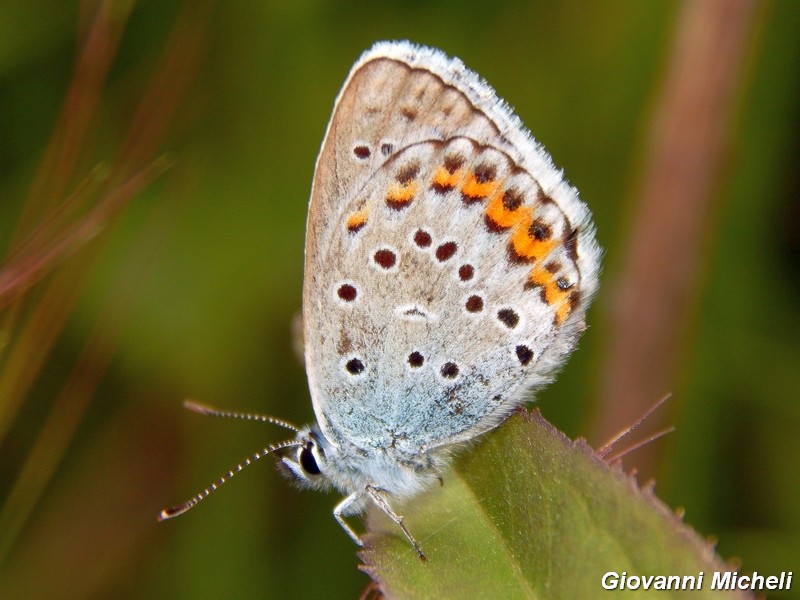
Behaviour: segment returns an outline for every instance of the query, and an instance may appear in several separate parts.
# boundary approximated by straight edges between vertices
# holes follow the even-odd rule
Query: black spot
[[[556,280],[556,284],[560,291],[564,291],[568,290],[574,286],[570,283],[568,279],[564,277],[561,277]]]
[[[435,251],[435,256],[439,262],[443,262],[451,258],[456,252],[458,248],[457,244],[452,241],[441,244]]]
[[[377,251],[373,256],[374,262],[384,269],[390,269],[396,264],[397,260],[396,254],[392,251],[388,249],[381,249]]]
[[[523,366],[527,366],[531,361],[533,357],[533,353],[531,349],[527,346],[523,345],[518,345],[516,348],[516,354],[520,362]]]
[[[312,446],[303,447],[300,453],[300,463],[302,468],[307,474],[314,475],[319,475],[321,471],[311,450]]]
[[[408,364],[413,368],[418,368],[423,366],[425,358],[419,351],[415,351],[408,355]]]
[[[427,232],[421,229],[416,231],[413,238],[416,245],[421,248],[425,248],[429,247],[432,243],[432,239],[431,235]]]
[[[365,160],[370,157],[371,153],[370,149],[367,146],[361,145],[354,147],[353,151],[356,157],[362,160]]]
[[[452,175],[464,164],[465,160],[463,156],[459,155],[450,155],[445,158],[444,162],[444,166],[447,171]]]
[[[358,375],[364,371],[365,367],[362,361],[357,358],[351,358],[346,364],[346,370],[350,373],[354,375]]]
[[[451,362],[447,362],[442,366],[440,371],[442,376],[449,379],[453,379],[457,376],[459,372],[459,368],[455,363]]]
[[[387,196],[386,201],[387,206],[393,210],[399,211],[409,206],[414,197],[399,199],[392,196]]]
[[[496,169],[493,165],[481,164],[476,167],[474,171],[475,180],[479,183],[482,184],[489,182],[494,181],[496,177]]]
[[[572,229],[568,236],[565,238],[564,243],[567,255],[572,261],[577,261],[578,257],[577,245],[578,237],[578,229]]]
[[[512,329],[516,327],[519,322],[519,316],[513,309],[507,308],[498,310],[497,315],[498,319],[509,328]]]
[[[489,215],[484,215],[484,219],[485,225],[488,231],[492,233],[502,233],[506,231],[509,227],[502,227],[493,219]]]
[[[573,291],[568,297],[567,299],[570,309],[570,310],[574,310],[578,306],[580,302],[580,295],[577,291]]]
[[[348,225],[348,229],[351,233],[355,233],[359,231],[365,226],[366,222],[367,221],[363,221],[357,223],[353,225]]]
[[[530,226],[528,233],[530,237],[538,241],[544,241],[549,239],[552,235],[552,228],[546,223],[540,220],[534,220]]]
[[[502,203],[504,208],[509,211],[513,211],[519,208],[522,204],[524,200],[524,196],[515,188],[509,188],[503,192]]]
[[[395,179],[396,177],[397,182],[404,186],[408,185],[412,181],[418,176],[420,168],[419,163],[410,163],[401,167],[397,173]]]
[[[443,195],[453,190],[455,185],[447,184],[442,184],[435,181],[431,187],[437,194]]]
[[[519,254],[513,243],[514,242],[509,242],[506,248],[506,256],[508,261],[513,264],[523,264],[533,262],[536,258],[530,258],[526,256]]]
[[[479,164],[471,174],[477,184],[483,184],[494,181],[496,174],[496,169],[493,165]],[[474,190],[470,193],[466,193],[462,187],[461,199],[467,206],[485,200],[487,196],[486,192]]]
[[[482,311],[484,304],[483,300],[480,296],[476,295],[472,295],[466,300],[465,307],[468,312],[475,313]]]
[[[354,301],[357,297],[357,289],[353,285],[349,284],[343,284],[338,288],[337,293],[339,297],[346,302],[350,302]]]
[[[464,282],[468,281],[472,279],[474,275],[474,267],[469,264],[465,264],[460,267],[458,272],[460,281]]]
[[[553,204],[554,202],[553,200],[540,189],[539,188],[537,195],[537,202],[541,203],[542,204]]]
[[[384,156],[388,156],[392,154],[394,150],[394,146],[392,144],[388,143],[383,143],[381,146],[381,151]]]

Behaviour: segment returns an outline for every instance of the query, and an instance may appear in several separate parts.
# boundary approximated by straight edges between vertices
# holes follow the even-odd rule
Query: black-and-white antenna
[[[159,521],[170,519],[182,514],[194,507],[207,497],[214,491],[248,466],[266,456],[288,447],[302,446],[304,442],[296,440],[287,440],[269,446],[243,460],[224,475],[190,499],[180,504],[162,510],[157,517]],[[271,416],[258,414],[233,412],[220,410],[188,400],[184,402],[184,407],[194,412],[208,416],[264,422],[274,424],[298,432],[299,428],[290,423]]]
[[[295,432],[299,431],[298,427],[284,420],[268,415],[238,412],[222,410],[198,403],[192,400],[185,400],[183,404],[184,408],[196,413],[206,416],[263,422],[280,426]]]

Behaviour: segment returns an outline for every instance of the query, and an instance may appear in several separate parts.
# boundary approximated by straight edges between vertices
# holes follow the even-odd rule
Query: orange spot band
[[[571,306],[569,300],[570,290],[562,290],[557,286],[555,275],[540,266],[538,266],[531,271],[528,280],[530,285],[542,288],[542,298],[547,304],[556,308],[555,320],[556,324],[560,326],[568,316],[571,310]]]
[[[416,180],[413,180],[403,184],[397,182],[392,184],[386,197],[386,201],[391,204],[396,204],[400,205],[409,203],[414,198],[418,191],[418,184]]]
[[[475,174],[471,173],[467,179],[463,184],[461,188],[461,193],[465,196],[471,198],[478,198],[482,199],[487,197],[496,191],[500,183],[494,180],[483,182],[479,182]]]
[[[351,214],[348,218],[347,222],[347,226],[348,230],[352,231],[356,231],[362,228],[366,224],[368,213],[368,207],[361,210]]]
[[[530,234],[530,228],[533,221],[531,214],[526,214],[516,227],[512,235],[512,246],[514,251],[520,258],[528,260],[542,260],[555,247],[556,243],[553,239],[542,240],[538,240]]]
[[[451,173],[446,167],[439,167],[434,174],[433,182],[433,186],[438,189],[444,189],[448,190],[453,189],[458,185],[463,175],[461,168]]]
[[[520,207],[514,210],[507,210],[503,203],[503,192],[497,194],[492,198],[487,206],[485,214],[495,226],[505,229],[515,226],[527,217],[531,221],[530,208]]]

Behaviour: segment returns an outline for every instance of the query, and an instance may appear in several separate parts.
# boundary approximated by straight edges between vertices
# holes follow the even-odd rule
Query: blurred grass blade
[[[0,273],[0,308],[5,308],[3,328],[7,340],[0,361],[0,441],[7,434],[83,290],[85,282],[102,249],[103,236],[122,214],[129,202],[172,163],[164,157],[154,159],[201,59],[210,4],[185,3],[147,89],[138,105],[128,133],[102,181],[90,175],[67,200],[63,200],[80,164],[97,164],[86,144],[92,120],[102,96],[102,88],[132,2],[99,2],[63,108],[25,206],[6,263]],[[163,226],[155,228],[160,233],[138,249],[148,256],[121,273],[110,305],[102,311],[69,378],[57,398],[0,513],[0,559],[6,557],[63,456],[117,344],[123,322],[155,252],[166,237]]]
[[[601,396],[595,409],[596,423],[592,439],[607,439],[624,423],[632,422],[654,399],[675,388],[675,375],[682,357],[681,341],[691,320],[709,236],[714,228],[715,197],[732,137],[731,128],[745,83],[760,14],[758,0],[687,0],[680,5],[665,75],[651,124],[644,154],[643,176],[626,246],[623,250],[623,264],[613,289],[608,341],[602,370]],[[650,474],[655,464],[656,445],[637,453],[636,463],[641,473]],[[654,418],[655,426],[664,426],[670,410]]]
[[[141,191],[169,167],[169,159],[162,157],[140,172],[135,174],[117,188],[99,200],[93,208],[72,223],[66,224],[58,231],[53,231],[54,221],[58,221],[60,216],[75,204],[75,195],[60,207],[35,230],[28,239],[18,246],[10,261],[0,268],[0,308],[4,307],[38,281],[57,265],[95,237],[112,221],[134,196]],[[79,188],[78,196],[90,193],[86,185]]]
[[[77,166],[85,156],[86,140],[102,97],[106,79],[134,2],[130,0],[102,0],[97,5],[88,31],[83,39],[76,66],[65,100],[40,164],[21,216],[12,246],[22,237],[35,228],[47,211],[66,196]]]
[[[178,202],[162,203],[132,252],[129,262],[119,269],[118,282],[110,287],[113,294],[90,335],[65,385],[49,412],[35,443],[0,512],[0,565],[4,564],[26,520],[37,504],[40,496],[56,469],[85,411],[102,376],[106,370],[119,340],[126,320],[154,260],[169,237],[170,229],[177,221]],[[178,199],[185,197],[184,192]]]
[[[116,162],[119,174],[125,175],[140,169],[142,165],[151,161],[169,128],[174,125],[175,117],[185,98],[188,89],[196,77],[205,48],[207,31],[214,3],[206,0],[194,1],[183,4],[156,71],[152,76],[132,118]]]
[[[0,440],[4,437],[47,355],[73,308],[93,261],[92,252],[67,265],[48,282],[43,293],[9,348],[0,372]],[[50,246],[43,247],[17,264],[13,263],[0,272],[0,307],[4,305],[4,300],[32,285],[44,271],[95,237],[131,199],[165,169],[166,161],[161,159],[143,172],[136,175],[101,201],[90,213],[75,224]]]
[[[536,412],[516,415],[460,458],[452,472],[445,475],[444,484],[404,507],[407,525],[420,542],[429,560],[423,564],[397,529],[374,511],[370,514],[366,549],[361,553],[365,571],[378,582],[387,598],[531,598],[564,599],[608,597],[600,582],[609,570],[634,575],[705,575],[704,589],[691,591],[693,598],[748,598],[748,593],[710,591],[711,572],[729,570],[712,548],[653,495],[651,488],[641,489],[632,477],[602,461],[584,441],[570,442]]]
[[[80,160],[87,155],[86,139],[102,96],[104,85],[132,5],[130,1],[101,0],[93,11],[88,30],[82,40],[77,62],[66,97],[33,181],[10,244],[2,273],[3,291],[0,295],[0,306],[5,306],[0,325],[4,340],[0,352],[0,441],[8,425],[8,417],[20,403],[71,310],[74,295],[69,291],[81,289],[83,277],[75,270],[72,285],[68,276],[62,282],[41,291],[35,306],[23,305],[23,293],[37,277],[26,266],[10,268],[8,264],[25,255],[31,257],[44,254],[47,243],[59,230],[68,229],[67,217],[78,213],[78,207],[91,199],[92,177],[86,178],[71,196],[67,192]],[[27,316],[27,325],[17,322]]]

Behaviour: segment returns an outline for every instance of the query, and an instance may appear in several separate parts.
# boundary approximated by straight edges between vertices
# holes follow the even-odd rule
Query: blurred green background
[[[226,2],[212,6],[168,0],[100,3],[8,0],[0,4],[0,239],[4,253],[12,247],[18,221],[37,184],[48,139],[64,125],[58,118],[96,12],[106,8],[119,29],[119,45],[81,142],[67,149],[77,157],[58,204],[101,163],[114,181],[128,129],[175,31],[199,38],[180,43],[169,76],[154,86],[156,115],[186,72],[192,81],[158,134],[139,125],[152,150],[139,158],[138,170],[168,151],[173,167],[138,194],[101,236],[57,266],[63,270],[87,268],[88,279],[65,278],[80,289],[74,309],[41,365],[25,362],[33,381],[23,396],[4,386],[0,404],[8,421],[0,432],[0,597],[6,598],[178,598],[357,597],[369,579],[358,571],[356,549],[330,515],[337,496],[296,491],[264,460],[179,520],[158,524],[158,510],[189,497],[244,457],[286,434],[269,426],[204,419],[180,408],[186,397],[226,408],[274,414],[300,423],[313,419],[303,368],[292,349],[292,322],[301,305],[305,213],[314,163],[336,93],[358,55],[378,39],[406,39],[442,48],[484,76],[515,109],[592,208],[606,257],[601,292],[588,317],[591,328],[557,382],[538,396],[543,416],[572,437],[587,436],[594,445],[605,440],[594,435],[607,339],[615,333],[608,317],[632,227],[649,131],[670,59],[670,48],[682,3],[629,0],[579,3],[527,2]],[[678,431],[652,445],[658,494],[703,535],[716,536],[721,556],[741,561],[744,571],[800,571],[800,312],[800,213],[797,158],[800,147],[800,2],[755,2],[733,110],[711,200],[713,207],[697,258],[701,280],[688,286],[692,313],[684,321],[667,422]],[[44,278],[14,305],[3,304],[0,339],[0,375],[7,377],[19,336],[50,279]],[[82,356],[103,375],[84,406],[63,391]],[[93,334],[111,305],[112,325]]]

